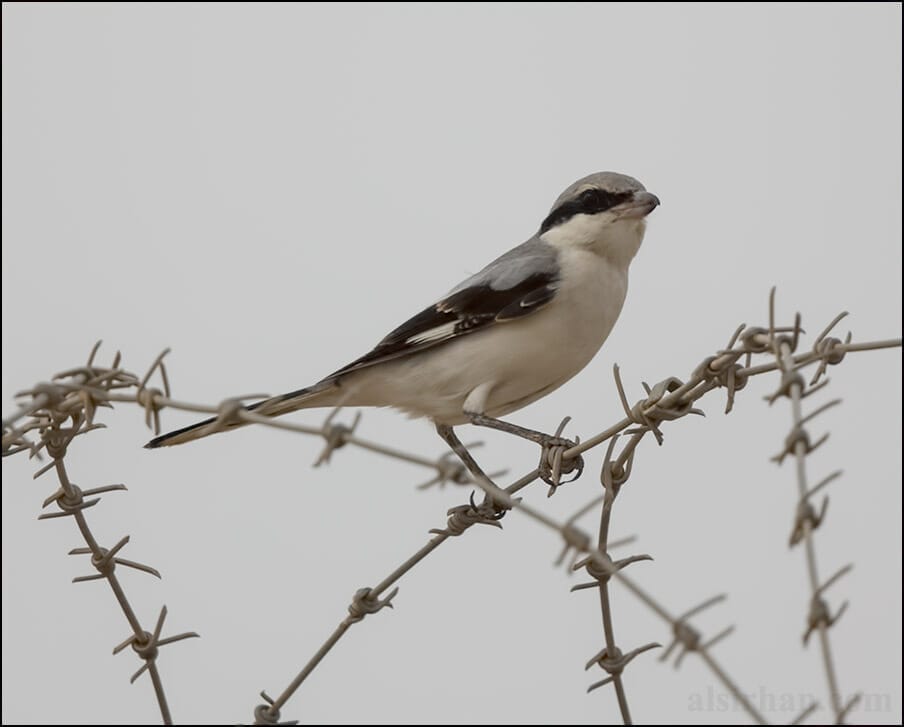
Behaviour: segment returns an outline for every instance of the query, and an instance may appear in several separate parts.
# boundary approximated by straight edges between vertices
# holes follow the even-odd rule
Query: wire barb
[[[705,601],[676,618],[672,623],[673,639],[660,657],[660,661],[667,661],[676,648],[680,647],[674,664],[675,669],[680,667],[685,655],[692,652],[704,651],[733,631],[733,626],[725,630],[708,642],[703,642],[701,633],[687,622],[689,618],[727,599],[727,594],[720,594]]]
[[[190,638],[200,638],[196,632],[187,632],[164,638],[159,637],[167,614],[167,609],[165,604],[161,609],[153,634],[145,631],[138,634],[133,634],[112,649],[115,656],[128,646],[132,647],[133,651],[146,662],[130,677],[130,682],[134,683],[141,675],[153,667],[159,654],[159,648],[166,645]]]
[[[365,616],[376,613],[386,607],[390,608],[394,607],[392,601],[397,594],[399,589],[395,587],[385,598],[381,599],[376,596],[370,588],[360,588],[355,594],[350,605],[348,606],[349,616],[346,620],[349,624],[358,622],[364,619]]]
[[[322,426],[321,433],[325,441],[325,445],[313,466],[318,467],[325,463],[329,463],[333,452],[343,447],[354,434],[361,419],[361,413],[357,411],[351,426],[333,422],[341,407],[336,407],[328,415]]]
[[[655,648],[661,648],[661,643],[651,642],[624,654],[615,647],[610,657],[608,648],[604,648],[588,661],[585,667],[586,671],[596,664],[611,676],[590,685],[587,689],[588,693],[613,681],[616,677],[621,675],[627,665],[638,655]]]

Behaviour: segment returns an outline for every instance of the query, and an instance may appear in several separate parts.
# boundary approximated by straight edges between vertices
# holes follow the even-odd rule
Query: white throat
[[[573,248],[588,249],[608,259],[619,268],[626,269],[638,251],[644,235],[646,225],[644,219],[632,218],[617,219],[607,212],[594,215],[576,214],[565,222],[554,227],[541,235],[542,240],[560,249]]]

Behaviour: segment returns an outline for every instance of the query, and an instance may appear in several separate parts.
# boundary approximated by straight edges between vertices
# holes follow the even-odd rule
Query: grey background
[[[610,367],[619,362],[633,401],[643,395],[639,382],[686,375],[741,323],[765,324],[768,289],[777,284],[781,319],[800,309],[811,337],[842,308],[858,341],[901,335],[901,5],[233,5],[3,4],[3,411],[10,412],[15,391],[83,361],[95,339],[103,338],[105,361],[121,348],[127,367],[141,372],[165,345],[176,397],[210,404],[230,395],[298,389],[358,355],[403,319],[534,231],[558,192],[582,175],[607,168],[635,175],[662,199],[635,264],[626,308],[603,352],[569,385],[511,418],[547,430],[570,413],[573,433],[589,436],[621,418]],[[321,447],[315,439],[266,429],[246,430],[170,451],[146,452],[141,412],[125,406],[101,416],[111,429],[82,439],[68,458],[73,480],[84,487],[124,481],[131,491],[106,498],[90,517],[104,543],[132,534],[125,556],[158,566],[164,581],[125,572],[127,590],[149,627],[162,603],[169,607],[168,633],[197,629],[204,638],[168,648],[159,661],[175,717],[180,722],[248,722],[260,688],[277,695],[339,621],[355,589],[376,582],[420,546],[467,490],[414,490],[429,475],[413,466],[352,449],[339,451],[328,468],[310,469]],[[560,548],[557,537],[513,512],[502,531],[480,527],[442,548],[402,581],[395,607],[356,626],[283,713],[306,722],[613,722],[619,718],[612,691],[583,692],[600,674],[582,666],[603,644],[596,597],[567,591],[578,580],[551,566]],[[709,635],[734,622],[740,628],[716,653],[771,720],[786,722],[814,697],[827,704],[816,644],[801,649],[807,601],[802,552],[786,548],[795,502],[793,468],[771,464],[789,428],[789,406],[762,401],[777,381],[761,379],[740,393],[734,414],[724,418],[721,392],[702,402],[708,416],[666,426],[664,447],[645,440],[614,516],[613,535],[639,534],[636,549],[656,557],[631,573],[676,613],[723,590],[731,599],[697,621]],[[855,571],[831,590],[831,603],[852,602],[832,636],[842,688],[870,695],[854,722],[901,721],[901,351],[853,354],[831,372],[830,396],[846,400],[812,427],[833,436],[809,462],[813,480],[844,467],[817,543],[822,573],[855,561]],[[3,722],[139,723],[158,719],[148,682],[128,685],[138,659],[109,653],[129,633],[106,585],[68,583],[88,566],[65,552],[81,543],[71,522],[34,520],[53,481],[30,482],[36,465],[19,456],[3,463]],[[639,658],[625,675],[629,699],[638,722],[744,722],[744,717],[694,657],[676,672],[651,654]],[[359,434],[433,457],[445,451],[429,426],[390,411],[366,411]],[[668,630],[625,590],[614,588],[615,631],[623,648],[669,639]],[[509,466],[513,477],[536,465],[533,447],[492,433],[463,431],[488,467]],[[593,452],[584,478],[549,501],[534,487],[527,500],[563,519],[594,496],[601,451]],[[192,415],[165,412],[167,428],[190,423]],[[311,410],[292,418],[315,425],[322,413]]]

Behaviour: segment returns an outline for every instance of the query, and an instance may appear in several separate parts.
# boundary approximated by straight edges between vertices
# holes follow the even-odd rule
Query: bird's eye
[[[614,195],[600,189],[587,189],[580,196],[580,204],[583,211],[588,214],[592,214],[604,211],[615,205],[617,202]]]

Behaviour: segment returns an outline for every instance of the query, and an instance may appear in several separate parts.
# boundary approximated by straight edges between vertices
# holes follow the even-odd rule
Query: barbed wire
[[[116,572],[117,565],[160,577],[160,573],[150,566],[117,556],[131,540],[127,534],[110,548],[102,547],[90,528],[85,511],[100,503],[100,494],[127,490],[124,484],[114,484],[83,490],[71,481],[64,460],[70,445],[76,437],[104,426],[93,421],[97,407],[105,404],[102,396],[89,392],[107,392],[135,386],[138,379],[118,369],[120,357],[117,352],[112,369],[94,367],[94,359],[99,347],[99,342],[92,350],[85,367],[64,372],[57,377],[71,379],[63,385],[40,385],[23,394],[32,396],[31,403],[19,409],[12,421],[30,416],[29,424],[22,430],[10,430],[12,447],[7,448],[7,421],[4,421],[3,456],[27,450],[33,458],[45,451],[52,461],[35,472],[34,480],[52,469],[56,472],[59,488],[43,501],[42,510],[55,503],[59,510],[40,515],[38,520],[50,520],[71,516],[87,546],[70,549],[69,555],[88,555],[96,573],[73,578],[74,584],[102,579],[107,581],[131,631],[130,635],[113,649],[114,656],[129,646],[145,662],[131,677],[132,684],[146,671],[149,675],[164,725],[173,723],[157,663],[160,647],[198,635],[195,631],[160,638],[167,613],[166,605],[162,606],[153,633],[143,628]],[[37,441],[25,441],[25,433],[37,432]]]
[[[118,351],[109,369],[94,365],[100,342],[93,347],[86,365],[66,371],[18,395],[26,399],[3,423],[2,456],[28,451],[30,457],[40,457],[45,450],[53,461],[38,470],[35,478],[55,468],[61,486],[43,505],[57,504],[59,511],[42,515],[42,519],[72,516],[88,547],[73,549],[72,554],[90,554],[97,574],[74,580],[107,579],[133,632],[113,653],[130,646],[145,661],[132,680],[149,671],[164,723],[172,722],[156,662],[159,647],[197,634],[193,632],[160,639],[167,611],[164,605],[152,634],[141,628],[114,572],[117,564],[160,576],[152,567],[116,557],[129,540],[127,535],[110,549],[101,548],[88,527],[83,511],[98,504],[102,493],[126,489],[122,484],[82,490],[70,482],[62,460],[74,437],[105,426],[94,422],[97,409],[117,403],[137,404],[144,409],[146,425],[159,435],[162,408],[214,414],[221,425],[237,420],[321,437],[325,444],[314,465],[328,463],[335,451],[350,445],[431,469],[432,477],[417,487],[423,489],[448,483],[478,485],[485,498],[449,509],[445,528],[431,530],[432,538],[374,587],[358,589],[339,625],[275,700],[262,691],[264,702],[253,710],[256,724],[278,724],[282,707],[352,625],[392,604],[399,579],[445,542],[480,524],[502,527],[500,521],[509,510],[516,510],[560,534],[565,545],[559,563],[573,550],[572,569],[586,571],[593,580],[572,589],[598,588],[605,646],[586,663],[603,669],[608,677],[589,686],[588,692],[612,683],[624,724],[632,722],[623,678],[626,665],[641,653],[661,645],[652,642],[624,653],[617,645],[608,588],[612,578],[618,581],[670,626],[674,639],[663,654],[663,661],[677,648],[676,668],[687,653],[696,653],[756,723],[767,722],[711,653],[712,647],[734,630],[732,625],[707,641],[687,620],[725,598],[719,595],[677,617],[621,571],[635,562],[651,559],[646,553],[613,560],[609,550],[624,542],[608,541],[612,507],[621,488],[627,483],[638,444],[651,431],[659,444],[663,443],[662,424],[701,412],[692,405],[713,389],[726,389],[726,414],[750,377],[780,370],[783,382],[794,378],[802,367],[819,364],[806,395],[796,378],[772,397],[773,401],[784,392],[793,401],[795,437],[784,453],[794,453],[801,474],[808,441],[801,436],[803,423],[836,402],[831,402],[805,418],[800,416],[799,400],[825,385],[818,380],[850,352],[901,346],[901,339],[856,343],[827,336],[845,314],[840,314],[817,338],[811,350],[796,354],[801,332],[799,314],[791,327],[775,327],[772,291],[769,328],[738,326],[725,348],[699,362],[686,382],[671,376],[652,386],[643,383],[646,395],[630,407],[617,365],[613,374],[626,417],[583,442],[565,440],[544,450],[538,467],[502,489],[493,482],[505,472],[485,474],[470,453],[481,443],[463,445],[452,430],[443,433],[459,460],[447,453],[433,459],[356,436],[360,414],[348,425],[336,422],[336,409],[317,427],[270,419],[245,409],[244,402],[263,395],[232,397],[212,406],[173,399],[164,360],[169,350],[162,351],[141,379],[121,369]],[[540,478],[551,482],[550,495],[563,483],[560,477],[573,471],[580,454],[609,441],[600,477],[604,493],[563,523],[514,496]],[[820,594],[849,569],[849,565],[819,587],[811,535],[825,514],[826,501],[817,517],[808,499],[837,475],[831,475],[807,492],[805,475],[799,478],[800,498],[792,545],[802,540],[806,545],[812,592],[809,632],[819,632],[835,718],[841,721],[857,700],[841,705],[826,629],[841,615],[830,617]],[[595,541],[576,525],[576,520],[601,503],[600,522]],[[773,361],[753,366],[754,355],[773,355]],[[813,703],[794,720],[801,722],[818,707]],[[616,457],[614,449],[622,434],[629,436]],[[162,390],[148,384],[158,373]],[[567,417],[556,431],[557,438],[566,426]]]
[[[820,584],[813,533],[824,520],[828,505],[828,496],[824,497],[818,516],[810,501],[813,495],[839,476],[840,472],[831,474],[809,490],[806,471],[806,457],[828,439],[828,433],[813,443],[804,425],[828,409],[840,403],[837,399],[822,405],[806,416],[802,414],[802,400],[823,387],[827,381],[817,382],[825,371],[825,365],[820,365],[808,388],[793,364],[792,356],[799,330],[799,317],[798,313],[793,337],[775,335],[771,342],[771,347],[782,375],[779,387],[774,393],[766,398],[770,405],[781,397],[789,398],[791,404],[792,428],[785,440],[783,450],[773,458],[780,465],[788,454],[794,456],[798,491],[794,524],[789,543],[791,547],[803,542],[806,554],[807,572],[811,597],[806,630],[802,639],[805,646],[814,630],[818,631],[823,664],[835,723],[841,724],[861,697],[856,693],[845,704],[842,700],[829,640],[828,629],[837,622],[848,606],[846,601],[833,617],[822,594],[834,583],[853,568],[852,563],[843,567],[824,583]],[[834,319],[816,339],[815,347],[820,347],[830,331],[847,314],[841,314]],[[770,322],[774,320],[775,288],[770,293]]]

